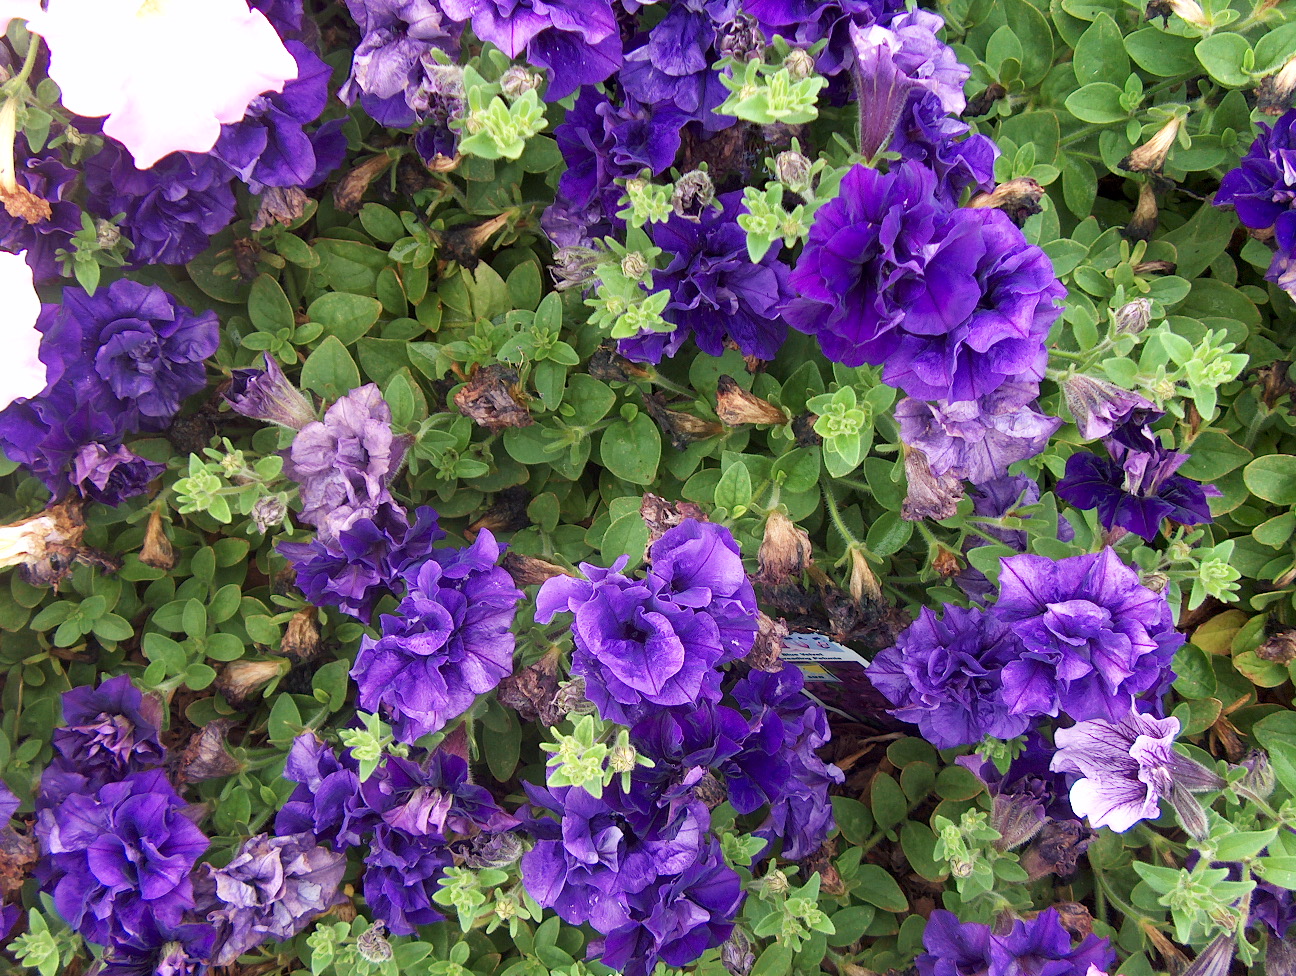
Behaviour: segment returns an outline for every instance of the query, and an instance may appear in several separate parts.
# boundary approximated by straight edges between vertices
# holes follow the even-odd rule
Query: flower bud
[[[510,574],[516,586],[521,587],[541,584],[550,579],[560,575],[573,575],[562,567],[538,558],[520,554],[510,550],[503,557],[501,565]]]
[[[516,862],[523,854],[523,844],[521,838],[515,833],[506,831],[493,834],[480,833],[471,839],[468,850],[463,854],[465,866],[475,869],[503,869]]]
[[[740,927],[734,927],[730,936],[723,944],[721,948],[721,962],[727,972],[732,976],[749,976],[756,959],[751,943]]]
[[[1082,438],[1087,441],[1106,436],[1126,421],[1135,410],[1153,409],[1153,404],[1144,397],[1126,390],[1104,379],[1084,374],[1070,374],[1060,382],[1064,398]]]
[[[790,888],[790,884],[786,875],[781,871],[774,869],[759,880],[760,886],[767,892],[774,894],[786,893]]]
[[[990,193],[980,192],[968,202],[967,206],[974,209],[995,208],[1004,211],[1017,227],[1021,227],[1029,217],[1042,212],[1040,201],[1044,194],[1043,187],[1034,179],[1027,177],[1020,177],[999,185]]]
[[[334,189],[334,201],[338,209],[346,213],[355,214],[359,212],[362,199],[371,183],[391,165],[391,157],[381,153],[352,168],[339,182]]]
[[[1145,298],[1137,298],[1119,307],[1115,314],[1116,322],[1116,330],[1118,334],[1139,334],[1148,327],[1150,321],[1152,308],[1151,301]]]
[[[504,95],[510,99],[519,98],[527,92],[538,88],[542,78],[537,74],[517,64],[507,69],[500,79],[501,88]]]
[[[1026,843],[1039,833],[1047,819],[1043,807],[1038,798],[1028,793],[1014,794],[1001,793],[994,796],[991,825],[1001,834],[994,847],[1001,851],[1007,851]]]
[[[650,267],[644,255],[638,251],[630,251],[622,259],[620,266],[623,275],[632,280],[638,281],[643,279]]]
[[[800,579],[806,567],[812,560],[812,547],[807,533],[795,525],[782,510],[775,510],[766,521],[762,542],[758,553],[759,571],[755,579],[763,584],[778,585]]]
[[[779,153],[775,159],[775,177],[794,193],[805,194],[811,190],[810,174],[812,165],[810,160],[800,152],[786,151]]]
[[[1296,630],[1287,629],[1279,632],[1266,639],[1256,650],[1256,655],[1266,661],[1285,666],[1296,660]]]
[[[558,249],[554,254],[555,262],[549,269],[557,290],[562,291],[591,284],[595,277],[595,272],[599,259],[599,252],[591,248],[576,246],[566,246]]]
[[[1181,974],[1181,976],[1227,976],[1231,968],[1236,948],[1236,937],[1231,934],[1223,934],[1216,937]]]
[[[285,659],[273,660],[240,660],[227,663],[216,680],[215,687],[234,708],[244,709],[255,706],[259,700],[259,694],[270,682],[287,674],[291,664]]]
[[[510,218],[510,213],[503,213],[480,224],[464,228],[456,228],[443,232],[433,232],[432,236],[435,240],[441,252],[447,259],[452,260],[469,269],[475,268],[479,262],[479,255],[490,237],[506,226]]]
[[[804,80],[815,73],[815,61],[813,56],[807,51],[801,48],[794,48],[789,53],[783,63],[794,81]]]
[[[962,568],[957,553],[945,547],[941,546],[932,561],[932,567],[940,577],[947,579],[959,574]]]
[[[1118,164],[1120,168],[1133,172],[1145,172],[1159,174],[1163,167],[1168,153],[1175,143],[1184,121],[1184,116],[1175,116],[1168,121],[1145,143],[1137,148]],[[1177,3],[1189,3],[1196,8],[1194,0],[1173,0]]]
[[[121,230],[109,220],[97,219],[95,223],[97,245],[106,250],[111,250],[117,245],[121,238]]]
[[[988,114],[995,103],[1007,95],[1007,89],[1003,86],[996,82],[991,84],[985,91],[969,100],[962,115],[963,118],[975,118]]]
[[[299,430],[316,420],[316,411],[303,394],[289,381],[276,361],[268,352],[262,355],[265,369],[233,369],[230,383],[222,395],[233,410],[240,415],[285,427],[294,430]]]
[[[766,40],[756,18],[744,13],[738,13],[735,18],[722,26],[719,31],[716,46],[721,58],[733,58],[737,61],[745,61],[757,59],[763,56],[766,45]]]
[[[1210,832],[1209,823],[1205,810],[1202,805],[1190,791],[1176,782],[1172,788],[1169,799],[1181,827],[1195,840],[1201,841],[1206,839]]]
[[[882,593],[879,582],[867,560],[863,551],[854,547],[851,551],[852,568],[849,584],[850,593],[855,602],[862,604],[866,602],[877,603],[882,602]]]
[[[562,715],[572,715],[581,716],[593,714],[596,710],[596,706],[585,697],[585,679],[578,676],[560,684],[554,698],[554,708]]]
[[[671,199],[671,206],[677,215],[697,221],[703,212],[711,205],[715,196],[714,184],[705,170],[695,169],[683,175],[675,184]]]
[[[271,529],[283,523],[288,513],[288,503],[286,494],[281,492],[259,498],[254,504],[250,515],[259,532],[266,533]]]
[[[247,768],[245,763],[237,759],[228,751],[227,735],[234,722],[224,719],[214,721],[205,726],[191,737],[180,758],[179,777],[183,782],[195,783],[234,775]]]
[[[163,528],[163,519],[160,509],[154,509],[147,524],[143,545],[139,554],[140,562],[153,568],[168,570],[174,568],[177,561],[172,545]]]
[[[729,426],[737,426],[741,424],[787,424],[789,418],[784,411],[765,400],[746,391],[731,376],[721,375],[717,382],[717,402],[716,413],[721,422]]]
[[[1243,760],[1241,764],[1247,771],[1238,783],[1239,788],[1246,791],[1253,796],[1265,799],[1273,792],[1276,784],[1276,776],[1266,752],[1254,747]]]
[[[322,648],[321,634],[318,624],[318,610],[313,606],[308,606],[297,612],[290,620],[279,650],[295,664],[308,663],[318,656]]]
[[[789,629],[782,617],[776,620],[758,610],[757,616],[758,632],[752,649],[743,660],[753,669],[776,673],[781,671],[783,666],[779,661],[784,641],[789,633]]]
[[[1130,221],[1122,231],[1122,235],[1128,240],[1137,241],[1147,241],[1156,230],[1159,214],[1154,186],[1150,181],[1141,185],[1139,198],[1135,211]]]

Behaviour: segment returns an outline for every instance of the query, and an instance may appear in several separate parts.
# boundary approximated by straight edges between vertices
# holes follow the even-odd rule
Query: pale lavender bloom
[[[1108,381],[1083,374],[1075,374],[1064,379],[1060,384],[1068,407],[1083,439],[1087,441],[1107,436],[1116,428],[1127,422],[1136,411],[1151,411],[1155,409],[1152,403],[1140,395],[1126,390]]]
[[[1050,766],[1053,771],[1080,774],[1080,778],[1070,787],[1070,802],[1077,816],[1087,817],[1093,827],[1106,826],[1118,832],[1125,832],[1141,820],[1158,818],[1160,799],[1171,799],[1178,810],[1182,794],[1220,788],[1224,781],[1208,768],[1175,752],[1172,744],[1181,727],[1174,717],[1159,719],[1132,711],[1122,722],[1086,721],[1056,732],[1055,742],[1059,749]]]

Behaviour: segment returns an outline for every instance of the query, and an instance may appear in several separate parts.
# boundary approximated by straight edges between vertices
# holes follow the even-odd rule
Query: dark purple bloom
[[[284,941],[301,931],[316,917],[344,899],[338,889],[346,869],[346,858],[317,845],[311,833],[272,837],[264,833],[246,839],[232,860],[224,868],[205,866],[221,905],[207,917],[217,925],[216,947],[210,960],[213,965],[223,966],[233,964],[238,957],[266,941]]]
[[[363,879],[365,901],[376,919],[383,921],[395,935],[413,935],[417,926],[438,922],[444,917],[431,899],[438,890],[444,868],[452,866],[453,860],[443,841],[435,835],[410,835],[401,830],[384,825],[377,829],[365,861],[366,867]]]
[[[1021,656],[1004,667],[1002,699],[1013,714],[1025,716],[1057,715],[1060,709],[1078,721],[1101,719],[1114,722],[1123,720],[1139,696],[1160,693],[1173,679],[1172,658],[1185,638],[1174,630],[1173,615],[1164,595],[1143,587],[1136,572],[1125,565],[1111,548],[1099,552],[1055,560],[1033,555],[1017,555],[1001,560],[1000,595],[992,614],[1010,627],[1022,644]]]
[[[81,208],[69,198],[75,187],[76,171],[64,165],[59,151],[47,148],[39,153],[31,153],[25,135],[19,134],[15,140],[14,152],[16,165],[15,177],[19,186],[49,203],[52,216],[32,224],[0,207],[0,248],[12,252],[26,252],[26,259],[37,283],[60,278],[63,269],[55,257],[57,249],[72,250],[71,237],[81,229]]]
[[[417,120],[417,114],[409,100],[417,95],[424,78],[425,56],[434,48],[445,50],[453,56],[458,53],[458,34],[433,0],[347,0],[347,8],[360,29],[363,38],[355,51],[350,77],[338,95],[346,104],[353,104],[358,97],[362,106],[381,125],[406,128]]]
[[[1037,384],[1010,381],[976,400],[930,403],[910,398],[901,401],[894,410],[903,442],[924,452],[934,475],[949,474],[979,484],[1006,477],[1011,464],[1037,455],[1046,447],[1050,436],[1061,426],[1061,421],[1036,410]]]
[[[891,135],[887,150],[899,153],[902,160],[915,160],[931,170],[936,177],[936,199],[948,207],[957,207],[965,190],[991,191],[995,187],[994,164],[999,152],[993,141],[984,135],[970,134],[970,127],[959,119],[946,113],[938,97],[932,92],[923,89],[911,92]]]
[[[159,738],[163,717],[162,705],[156,697],[143,695],[133,684],[128,676],[122,675],[105,680],[96,688],[85,686],[72,689],[63,695],[64,724],[53,731],[52,743],[62,758],[78,772],[89,777],[96,786],[161,763],[166,755]]]
[[[368,384],[344,395],[327,409],[323,420],[305,425],[294,439],[284,472],[301,486],[302,520],[317,527],[317,538],[328,547],[336,546],[338,534],[360,518],[374,517],[383,505],[393,502],[387,487],[401,465],[409,439],[396,437],[391,428],[391,411],[376,385]]]
[[[46,890],[52,890],[55,907],[72,928],[92,942],[107,943],[121,933],[138,934],[149,921],[159,925],[178,925],[185,909],[195,907],[190,872],[208,846],[208,839],[183,813],[184,804],[161,770],[135,773],[99,788],[95,793],[73,793],[54,806],[40,809],[36,832],[45,856],[38,870]]]
[[[277,834],[311,833],[320,841],[340,851],[360,843],[361,836],[373,826],[373,818],[361,800],[357,763],[346,749],[341,757],[310,733],[303,733],[294,740],[285,766],[284,778],[299,784],[280,810],[274,823]]]
[[[1012,760],[1006,772],[1000,773],[995,764],[977,752],[954,760],[974,773],[985,783],[988,793],[994,797],[996,816],[1003,804],[1011,804],[1020,810],[1027,809],[1041,825],[1047,820],[1069,820],[1076,816],[1069,803],[1069,784],[1065,775],[1051,770],[1050,765],[1055,754],[1055,748],[1036,730],[1027,733],[1022,753]]]
[[[744,0],[743,9],[759,21],[767,38],[778,34],[800,47],[807,48],[827,37],[828,43],[818,56],[816,67],[821,74],[831,77],[850,67],[854,61],[854,50],[849,38],[849,28],[853,25],[864,27],[877,21],[885,23],[889,16],[904,10],[904,4],[895,0]]]
[[[1004,935],[993,934],[988,925],[960,922],[953,913],[942,910],[933,911],[924,932],[924,953],[914,961],[920,976],[1082,976],[1086,976],[1091,966],[1103,973],[1114,964],[1115,954],[1108,940],[1090,934],[1074,947],[1071,936],[1062,925],[1055,908],[1049,908],[1030,921],[1016,920]]]
[[[627,976],[649,976],[656,968],[658,961],[677,967],[686,966],[696,961],[703,953],[724,943],[733,931],[733,922],[745,898],[739,875],[724,862],[718,843],[713,840],[703,854],[677,877],[656,885],[630,898],[633,922],[611,932],[591,945],[591,953],[598,953],[601,963]]]
[[[214,927],[203,922],[173,925],[159,923],[146,915],[135,932],[119,934],[105,951],[97,976],[203,976],[207,971],[215,935]]]
[[[924,929],[923,944],[927,951],[916,958],[915,966],[920,976],[988,976],[990,969],[990,948],[991,932],[988,925],[977,923],[963,923],[951,912],[939,909],[932,912]]]
[[[1026,518],[1017,509],[1040,502],[1040,487],[1034,480],[1025,476],[1009,476],[973,486],[968,493],[973,502],[973,522],[981,531],[1018,552],[1026,552],[1028,536],[1025,530],[1007,529],[984,523],[977,524],[976,516],[999,519],[1010,514]],[[990,602],[997,590],[982,572],[969,563],[956,577],[958,584],[973,600],[983,604]],[[1074,529],[1067,520],[1059,518],[1057,538],[1067,543],[1074,538]],[[964,554],[975,548],[988,544],[981,536],[969,533],[963,547]]]
[[[120,441],[124,431],[120,415],[95,403],[100,391],[93,387],[77,389],[68,384],[59,384],[28,400],[15,402],[0,412],[0,445],[9,459],[22,463],[32,474],[41,479],[56,498],[66,495],[71,490],[70,473],[77,454],[87,443],[111,443]],[[41,320],[42,326],[50,323],[58,306],[47,306]]]
[[[303,0],[249,0],[250,7],[264,14],[282,38],[289,39],[302,29],[303,7]]]
[[[1058,729],[1055,735],[1057,750],[1051,769],[1080,776],[1070,788],[1070,804],[1078,816],[1087,817],[1093,827],[1105,826],[1122,833],[1141,820],[1159,817],[1159,801],[1165,797],[1180,807],[1183,793],[1222,788],[1224,780],[1204,766],[1175,752],[1172,745],[1181,728],[1177,718],[1161,719],[1131,711],[1118,721],[1083,721],[1070,728]]]
[[[111,452],[100,443],[92,443],[82,447],[75,456],[70,481],[83,497],[114,507],[124,500],[147,492],[149,484],[165,470],[165,465],[140,457],[121,445]]]
[[[314,605],[335,605],[368,625],[378,601],[386,594],[399,592],[404,586],[401,577],[407,569],[431,556],[433,544],[446,536],[438,524],[435,511],[427,506],[416,509],[416,522],[411,526],[403,509],[391,502],[381,506],[373,517],[362,517],[340,532],[335,544],[328,546],[316,539],[308,543],[280,543],[276,550],[288,559],[296,574],[298,587]]]
[[[866,362],[884,366],[883,379],[917,399],[968,401],[985,396],[1007,381],[1024,382],[1042,380],[1046,356],[1043,339],[1060,312],[1055,301],[1065,294],[1045,253],[1027,242],[1005,213],[995,210],[947,210],[934,201],[935,176],[923,166],[908,161],[886,175],[858,165],[844,176],[838,197],[818,209],[807,244],[790,279],[797,297],[784,306],[784,316],[798,330],[816,336],[828,358],[854,367]]]
[[[667,267],[653,275],[654,291],[666,291],[671,295],[662,317],[677,328],[671,333],[647,332],[619,342],[618,349],[626,357],[639,362],[659,362],[663,356],[673,356],[691,334],[700,350],[712,356],[721,356],[727,339],[733,341],[744,355],[772,360],[785,340],[787,329],[778,309],[794,298],[787,266],[778,260],[779,246],[773,246],[757,264],[749,259],[745,234],[736,219],[746,209],[739,191],[719,196],[723,209],[708,208],[697,221],[676,213],[652,229],[653,243],[671,257]]]
[[[1293,131],[1296,120],[1296,109],[1290,109],[1271,126],[1260,122],[1260,133],[1237,167],[1224,176],[1214,200],[1217,206],[1233,205],[1241,223],[1248,228],[1259,230],[1273,228],[1277,250],[1267,278],[1280,282],[1290,271],[1291,260],[1296,251],[1296,142]]]
[[[388,756],[375,774],[361,785],[361,796],[368,809],[389,826],[411,836],[432,836],[444,842],[451,837],[472,835],[479,831],[500,832],[516,827],[518,820],[500,809],[487,789],[470,783],[468,763],[462,758],[438,749],[421,763],[412,759]]]
[[[470,548],[435,550],[427,561],[408,570],[409,593],[399,604],[396,615],[381,617],[382,637],[364,637],[351,676],[358,682],[360,707],[372,712],[382,709],[399,740],[408,743],[437,730],[472,706],[477,696],[493,689],[511,671],[515,639],[510,629],[522,593],[514,586],[508,573],[497,565],[502,549],[488,530],[482,530]]]
[[[493,43],[511,58],[516,58],[525,50],[527,63],[550,69],[552,77],[544,98],[550,101],[562,99],[584,85],[594,85],[610,77],[622,64],[622,47],[615,14],[608,0],[441,0],[441,6],[449,16],[459,21],[471,21],[474,33],[483,40]]]
[[[297,63],[298,77],[286,83],[282,92],[261,95],[251,101],[243,120],[224,126],[211,154],[224,163],[256,194],[270,187],[310,187],[318,169],[315,145],[303,128],[320,117],[328,101],[328,84],[331,74],[329,66],[299,41],[289,40],[285,45]]]
[[[1065,400],[1083,440],[1092,440],[1110,435],[1113,431],[1139,415],[1155,409],[1152,403],[1140,395],[1126,390],[1100,378],[1082,374],[1074,374],[1062,379],[1061,385]]]
[[[1189,455],[1166,450],[1156,443],[1151,452],[1133,451],[1114,441],[1108,442],[1113,458],[1105,459],[1088,452],[1078,452],[1068,458],[1065,475],[1056,486],[1056,495],[1082,510],[1097,509],[1100,523],[1108,530],[1119,528],[1133,532],[1149,542],[1156,537],[1167,518],[1188,526],[1212,522],[1208,498],[1221,495],[1219,490],[1174,473],[1188,459]]]
[[[698,122],[704,130],[719,130],[734,124],[734,118],[713,111],[726,99],[728,92],[711,66],[721,57],[713,51],[718,25],[704,5],[696,1],[674,4],[665,17],[652,28],[626,56],[618,77],[625,91],[644,105],[675,108],[686,120]]]
[[[286,377],[278,364],[268,353],[264,353],[265,369],[233,369],[230,385],[222,396],[236,413],[296,430],[316,421],[316,412],[306,398]]]
[[[120,226],[123,234],[134,245],[128,256],[133,266],[153,264],[185,264],[207,248],[211,236],[226,228],[235,219],[235,200],[228,168],[212,155],[180,152],[167,155],[147,171],[136,169],[129,153],[109,139],[100,152],[83,164],[90,211],[99,217],[110,218],[121,212],[126,215]]]
[[[1003,667],[1017,658],[1018,648],[1008,627],[978,608],[946,607],[943,619],[924,606],[918,619],[899,635],[894,646],[877,655],[867,670],[871,683],[897,706],[892,715],[918,725],[924,737],[939,748],[973,744],[988,736],[1009,740],[1023,733],[1031,721],[1028,716],[1008,712],[1001,699]]]

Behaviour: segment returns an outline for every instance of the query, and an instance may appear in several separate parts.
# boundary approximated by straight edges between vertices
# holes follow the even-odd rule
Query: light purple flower
[[[1084,440],[1088,441],[1109,435],[1116,428],[1127,422],[1136,411],[1151,411],[1155,409],[1152,403],[1140,395],[1126,390],[1104,379],[1083,374],[1076,374],[1063,379],[1060,384],[1067,405]]]

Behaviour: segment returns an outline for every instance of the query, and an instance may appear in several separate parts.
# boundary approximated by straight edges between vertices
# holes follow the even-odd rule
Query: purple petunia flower
[[[368,625],[378,601],[385,595],[403,589],[401,577],[411,566],[429,558],[434,544],[446,535],[438,526],[436,511],[427,507],[416,509],[416,522],[411,526],[403,509],[388,502],[381,506],[373,517],[360,517],[339,533],[335,544],[328,546],[316,539],[308,543],[280,543],[275,549],[290,562],[296,574],[297,586],[314,605],[334,605]]]
[[[480,39],[493,43],[512,59],[525,52],[527,63],[549,69],[552,76],[544,97],[549,101],[561,100],[584,85],[594,85],[610,77],[622,64],[622,46],[615,14],[608,0],[441,0],[441,8],[456,21],[470,21],[474,32]]]
[[[949,474],[979,484],[1006,477],[1011,464],[1037,455],[1046,447],[1050,436],[1061,426],[1061,421],[1036,410],[1037,384],[1009,381],[977,400],[929,403],[911,398],[903,399],[894,409],[903,442],[923,451],[934,474],[938,476]]]
[[[327,546],[336,546],[338,534],[360,518],[374,517],[382,506],[393,501],[386,487],[399,469],[408,445],[408,438],[395,436],[391,428],[391,410],[376,385],[368,384],[345,394],[327,409],[323,420],[309,423],[294,438],[284,472],[301,486],[302,520],[317,527],[317,539]]]
[[[284,778],[299,784],[275,817],[275,831],[279,834],[311,833],[320,841],[339,851],[360,843],[362,834],[372,828],[374,819],[361,800],[357,762],[346,749],[341,757],[310,733],[303,733],[294,740],[284,770]]]
[[[767,360],[773,359],[786,338],[787,329],[778,309],[793,298],[788,269],[778,258],[779,245],[772,247],[758,264],[749,260],[745,234],[736,219],[745,210],[740,191],[719,196],[723,209],[708,208],[697,221],[676,213],[652,229],[653,243],[671,257],[666,269],[653,273],[654,291],[671,294],[662,317],[677,328],[669,333],[646,332],[618,343],[618,352],[634,361],[655,363],[677,352],[691,334],[700,350],[712,356],[721,356],[727,340],[734,342],[743,354]]]
[[[1008,381],[1023,382],[1042,380],[1046,354],[1043,341],[1060,311],[1055,302],[1065,294],[1045,253],[1027,242],[1006,214],[996,210],[948,210],[934,202],[935,175],[919,164],[906,161],[886,176],[864,166],[853,167],[843,179],[838,197],[818,209],[809,239],[790,278],[797,297],[783,306],[784,315],[792,326],[816,337],[828,358],[854,367],[865,362],[884,366],[883,379],[918,399],[955,401],[979,399]]]
[[[287,379],[279,365],[268,353],[264,353],[265,370],[252,368],[232,370],[231,382],[223,397],[233,410],[240,415],[276,424],[296,431],[317,420],[315,410],[300,391]]]
[[[36,282],[52,281],[62,276],[62,267],[55,256],[58,249],[72,250],[72,236],[81,229],[81,208],[69,198],[75,190],[76,171],[63,163],[61,154],[56,150],[47,148],[38,153],[32,153],[24,135],[20,133],[15,138],[14,152],[16,167],[14,176],[19,186],[50,204],[51,216],[33,223],[0,207],[0,248],[10,252],[23,252]]]
[[[100,443],[84,445],[75,455],[70,481],[83,497],[114,507],[124,500],[145,493],[149,484],[165,470],[166,465],[140,457],[121,445],[111,452]]]
[[[376,773],[360,786],[361,797],[370,811],[384,823],[410,836],[438,837],[442,842],[455,835],[467,836],[481,831],[500,832],[516,827],[519,821],[500,809],[488,790],[470,782],[468,763],[462,758],[438,749],[421,763],[411,759],[388,755]]]
[[[1056,486],[1056,495],[1082,510],[1097,509],[1100,523],[1108,530],[1125,529],[1151,542],[1157,535],[1165,518],[1188,526],[1212,522],[1208,498],[1222,494],[1215,486],[1205,486],[1174,472],[1190,458],[1185,454],[1166,450],[1153,440],[1151,452],[1132,450],[1114,440],[1108,440],[1108,448],[1113,458],[1104,459],[1090,452],[1078,452],[1068,458],[1065,475]]]
[[[89,208],[97,217],[110,218],[121,212],[127,215],[119,227],[133,245],[128,255],[132,266],[155,264],[185,264],[207,248],[211,236],[226,228],[235,218],[235,200],[228,168],[212,155],[178,152],[167,155],[148,170],[137,170],[128,152],[112,141],[106,141],[102,151],[85,161],[84,168]]]
[[[1050,768],[1056,749],[1037,731],[1029,731],[1026,736],[1021,754],[1012,760],[1005,772],[1001,773],[994,763],[977,753],[957,758],[955,762],[976,774],[986,786],[988,793],[994,798],[996,818],[1002,805],[1013,805],[1021,816],[1027,813],[1041,825],[1047,820],[1068,820],[1077,817],[1069,802],[1069,785],[1067,776]]]
[[[1009,740],[1025,732],[1031,718],[1006,710],[1001,697],[1004,667],[1016,659],[1020,651],[1007,626],[981,609],[947,606],[942,620],[928,607],[922,608],[919,618],[897,637],[896,644],[879,654],[866,670],[871,683],[898,707],[890,714],[919,726],[924,738],[939,748],[973,744],[988,736]]]
[[[97,976],[201,976],[208,971],[208,964],[215,938],[215,928],[207,923],[159,924],[155,919],[145,916],[135,932],[119,934],[104,952],[101,967],[96,970]]]
[[[183,813],[184,804],[161,770],[133,773],[119,781],[107,783],[92,793],[73,793],[57,804],[39,809],[36,833],[45,856],[37,869],[45,890],[52,891],[55,907],[72,928],[88,940],[101,943],[138,933],[150,922],[159,925],[178,925],[185,909],[195,907],[190,872],[208,846],[208,839]]]
[[[905,5],[899,0],[744,0],[743,10],[758,19],[767,38],[779,34],[799,47],[808,48],[826,37],[828,42],[817,58],[816,67],[820,74],[831,77],[851,67],[854,61],[854,51],[848,32],[852,25],[862,27],[879,21],[885,24],[889,17],[903,10]]]
[[[340,157],[331,161],[332,165],[321,167],[316,144],[303,128],[319,118],[328,102],[328,83],[332,73],[330,67],[298,40],[288,40],[285,46],[297,63],[297,77],[285,84],[282,93],[267,93],[252,100],[242,121],[224,126],[210,154],[226,164],[254,193],[262,193],[267,187],[310,187],[321,169],[320,181],[342,161]]]
[[[444,50],[454,57],[458,52],[458,32],[433,0],[347,0],[347,8],[361,30],[362,40],[355,50],[350,76],[338,95],[348,106],[358,99],[367,113],[382,125],[401,128],[414,124],[418,116],[410,101],[419,90],[424,79],[425,56],[434,48]]]
[[[971,134],[967,124],[945,112],[938,97],[930,91],[920,89],[911,93],[891,134],[887,149],[900,155],[902,160],[914,160],[932,171],[936,178],[935,198],[947,207],[957,207],[965,190],[991,191],[995,187],[994,167],[999,151],[991,139],[981,134]]]
[[[1017,919],[1005,934],[994,934],[988,925],[960,921],[952,912],[937,910],[933,912],[924,931],[923,941],[926,951],[914,961],[920,976],[967,976],[972,973],[990,976],[1022,976],[1026,974],[1047,974],[1051,976],[1086,976],[1092,966],[1103,973],[1114,964],[1115,954],[1108,939],[1089,934],[1077,945],[1073,945],[1071,935],[1062,925],[1056,909],[1050,907],[1029,921]]]
[[[1284,280],[1290,273],[1292,259],[1296,252],[1296,134],[1292,131],[1296,122],[1296,109],[1290,109],[1271,126],[1260,123],[1260,133],[1238,166],[1224,176],[1214,200],[1217,206],[1233,205],[1241,223],[1248,228],[1259,230],[1273,228],[1276,251],[1273,262],[1266,277],[1290,291],[1296,283]]]
[[[628,95],[659,110],[666,107],[676,109],[686,120],[698,122],[704,131],[718,131],[734,124],[734,118],[714,111],[728,97],[728,91],[719,79],[719,73],[710,66],[721,58],[713,49],[719,26],[711,8],[723,15],[733,4],[706,4],[698,0],[687,0],[673,5],[663,19],[633,42],[617,77]]]
[[[1066,402],[1082,438],[1087,441],[1107,436],[1133,418],[1137,418],[1155,409],[1152,403],[1140,395],[1126,390],[1100,378],[1081,374],[1074,374],[1063,379],[1060,384]]]
[[[319,847],[310,833],[272,837],[264,833],[246,839],[232,860],[222,868],[205,867],[221,906],[207,916],[217,927],[216,945],[211,957],[211,964],[221,966],[233,964],[237,958],[267,940],[283,941],[303,930],[316,917],[345,899],[338,890],[346,869],[346,857]]]
[[[1020,658],[1004,666],[1002,699],[1013,714],[1026,716],[1057,715],[1060,709],[1079,721],[1094,719],[1121,721],[1138,697],[1159,694],[1173,679],[1172,658],[1185,638],[1174,630],[1173,615],[1165,596],[1143,587],[1135,571],[1123,564],[1112,548],[1101,552],[1054,560],[1029,554],[1001,559],[1000,596],[992,612],[995,618],[1009,625],[1023,646]]]
[[[482,530],[470,548],[435,550],[427,561],[408,570],[409,593],[399,604],[396,615],[381,617],[382,637],[364,637],[351,674],[358,684],[360,707],[372,712],[382,709],[399,740],[407,743],[439,730],[471,707],[477,696],[493,689],[503,678],[512,673],[515,639],[510,629],[521,595],[508,573],[497,565],[502,549],[488,530]]]
[[[64,724],[53,731],[52,742],[62,759],[79,773],[88,776],[94,788],[108,782],[162,763],[166,755],[159,738],[163,715],[161,703],[152,695],[145,696],[134,685],[128,676],[122,675],[104,680],[97,688],[85,686],[72,689],[63,695]]]
[[[363,888],[366,903],[376,919],[383,921],[395,935],[413,935],[417,926],[439,921],[444,917],[431,898],[440,889],[439,882],[445,868],[453,865],[453,860],[442,840],[434,835],[412,835],[385,825],[377,829],[365,860]]]
[[[1141,820],[1159,817],[1159,800],[1170,799],[1179,809],[1183,793],[1222,788],[1224,781],[1211,770],[1173,751],[1173,743],[1180,730],[1180,722],[1171,716],[1162,720],[1132,711],[1117,721],[1083,721],[1055,733],[1057,752],[1051,764],[1052,770],[1080,775],[1070,788],[1070,802],[1077,816],[1087,817],[1093,827],[1105,826],[1122,833]]]

